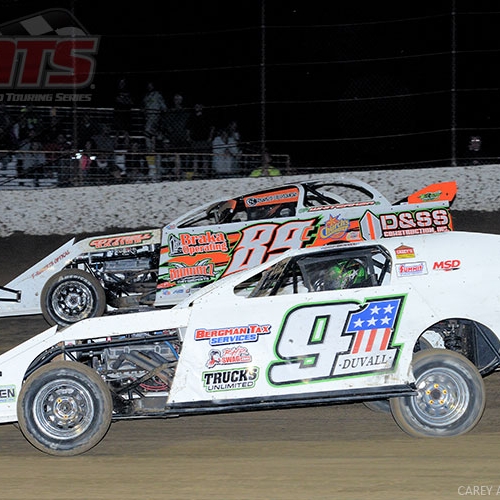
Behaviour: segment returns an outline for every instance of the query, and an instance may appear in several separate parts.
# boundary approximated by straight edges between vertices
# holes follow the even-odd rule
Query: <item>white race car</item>
[[[41,451],[55,455],[75,455],[87,451],[101,441],[113,421],[146,417],[162,417],[360,401],[390,410],[399,426],[411,435],[435,437],[460,435],[472,429],[482,417],[486,397],[483,379],[500,365],[500,269],[494,265],[500,254],[500,236],[479,233],[447,232],[438,234],[410,236],[287,251],[270,262],[216,281],[172,308],[91,318],[62,329],[54,326],[0,356],[0,423],[17,422],[26,439]]]
[[[43,314],[49,325],[68,325],[86,318],[101,316],[107,312],[170,306],[180,302],[198,289],[223,277],[261,264],[289,249],[321,246],[346,241],[350,242],[421,233],[445,232],[453,229],[450,207],[455,197],[457,188],[454,181],[429,185],[393,204],[372,186],[354,178],[338,177],[331,181],[311,181],[281,186],[243,194],[230,199],[219,199],[196,208],[160,228],[117,234],[97,236],[77,241],[73,238],[4,286],[0,286],[0,316]]]

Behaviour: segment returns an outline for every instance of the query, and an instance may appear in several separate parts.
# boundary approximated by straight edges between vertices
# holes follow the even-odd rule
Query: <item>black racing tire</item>
[[[36,448],[45,453],[56,456],[72,456],[84,453],[99,443],[107,433],[112,422],[113,403],[110,391],[101,377],[89,367],[76,362],[58,361],[43,366],[30,375],[22,386],[18,399],[17,408],[19,427],[26,439]]]
[[[390,398],[391,411],[394,419],[401,429],[410,435],[417,437],[445,437],[458,436],[468,432],[474,428],[480,420],[484,411],[486,400],[486,394],[484,382],[477,368],[466,358],[458,353],[443,349],[427,348],[415,354],[413,359],[412,366],[416,381],[417,394],[413,396]]]
[[[364,405],[371,410],[375,412],[389,414],[391,413],[390,404],[389,399],[384,399],[386,400],[379,400],[367,401],[363,402]]]
[[[41,291],[41,310],[46,321],[51,325],[67,326],[87,318],[102,316],[106,310],[106,294],[98,279],[91,274],[79,269],[63,269],[48,280]]]

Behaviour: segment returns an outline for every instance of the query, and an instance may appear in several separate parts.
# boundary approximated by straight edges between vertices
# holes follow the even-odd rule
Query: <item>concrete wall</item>
[[[452,208],[456,210],[476,210],[492,212],[500,210],[499,182],[500,176],[500,165],[453,167],[434,169],[412,169],[366,172],[350,172],[346,174],[330,174],[259,179],[246,178],[206,181],[190,181],[144,184],[132,184],[109,186],[12,191],[0,190],[0,237],[5,237],[17,232],[34,235],[97,233],[105,234],[114,228],[131,229],[161,227],[186,211],[206,202],[292,181],[329,178],[336,175],[353,176],[373,185],[390,200],[394,202],[434,182],[456,180],[458,184],[458,194]]]

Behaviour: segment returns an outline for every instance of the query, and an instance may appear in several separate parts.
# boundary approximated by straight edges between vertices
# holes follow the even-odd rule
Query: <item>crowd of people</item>
[[[268,153],[262,154],[262,162],[248,161],[244,152],[237,121],[233,118],[220,127],[202,103],[196,103],[190,108],[184,107],[184,97],[179,93],[174,94],[169,103],[152,82],[148,83],[140,103],[134,100],[125,79],[120,79],[114,100],[112,120],[104,121],[88,112],[81,115],[70,130],[64,126],[56,108],[51,108],[49,117],[41,116],[32,105],[23,107],[17,113],[13,113],[0,103],[0,164],[15,160],[18,179],[33,178],[36,184],[44,176],[57,175],[59,185],[81,185],[98,183],[220,178],[244,176],[272,176],[281,175],[278,168],[270,166],[271,158]],[[133,118],[138,109],[142,117],[142,129],[137,135],[137,128]]]

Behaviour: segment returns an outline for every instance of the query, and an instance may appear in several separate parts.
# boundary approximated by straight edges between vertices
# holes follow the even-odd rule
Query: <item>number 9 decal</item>
[[[355,302],[341,302],[299,306],[288,313],[278,334],[275,347],[275,353],[278,361],[272,362],[268,368],[268,380],[273,385],[305,384],[314,381],[325,381],[337,377],[392,370],[401,346],[392,346],[401,307],[405,297],[401,296],[373,300],[361,305]]]

